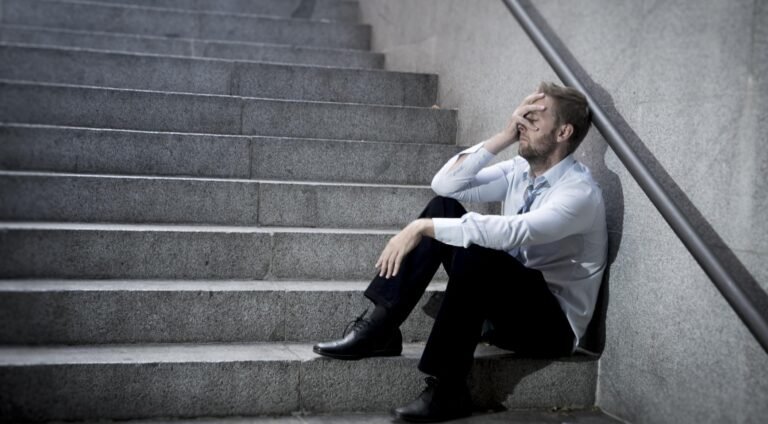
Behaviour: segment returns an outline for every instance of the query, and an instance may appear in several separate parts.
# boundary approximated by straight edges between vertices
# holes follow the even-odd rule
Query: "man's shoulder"
[[[593,177],[589,167],[579,161],[575,160],[570,168],[563,176],[561,183],[563,187],[577,188],[587,193],[593,193],[601,198],[602,198],[602,191],[599,184],[597,182]]]

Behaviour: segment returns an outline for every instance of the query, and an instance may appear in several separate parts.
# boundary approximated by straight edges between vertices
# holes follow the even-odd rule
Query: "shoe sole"
[[[375,351],[367,355],[350,355],[338,354],[329,352],[325,352],[319,349],[313,347],[313,352],[319,355],[336,359],[347,360],[357,360],[372,357],[387,357],[400,356],[402,352],[401,350],[395,351]]]
[[[473,414],[470,412],[463,414],[449,417],[441,418],[414,417],[400,414],[393,410],[392,413],[397,419],[408,422],[421,423],[427,423],[442,422],[470,417]]]

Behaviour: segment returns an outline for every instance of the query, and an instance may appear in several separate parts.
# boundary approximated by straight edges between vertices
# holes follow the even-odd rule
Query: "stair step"
[[[44,420],[131,419],[157,417],[240,416],[305,412],[383,411],[412,400],[424,385],[415,367],[423,347],[419,344],[405,344],[403,356],[398,357],[343,361],[317,357],[308,344],[268,344],[167,345],[132,345],[73,347],[0,347],[0,414],[12,420]],[[486,407],[503,402],[513,408],[527,408],[561,406],[584,408],[594,404],[597,362],[579,357],[556,360],[538,360],[514,358],[504,351],[479,345],[471,380],[473,399],[478,407]]]
[[[134,420],[123,421],[123,424],[332,424],[391,424],[394,420],[392,413],[375,413],[347,412],[343,413],[309,414],[299,413],[288,416],[266,416],[226,418],[204,418],[161,420]],[[498,423],[513,424],[557,424],[578,423],[601,424],[620,424],[625,423],[613,417],[598,409],[593,407],[584,409],[566,409],[560,410],[538,409],[509,410],[500,412],[490,411],[477,411],[471,416],[454,421],[463,424],[494,424]]]
[[[434,195],[430,187],[362,184],[324,183],[158,177],[114,176],[0,171],[0,220],[139,223],[171,223],[262,226],[328,227],[335,228],[400,228],[415,218]],[[477,205],[483,211],[489,208],[485,205]]]
[[[141,279],[301,279],[340,280],[371,279],[375,273],[374,265],[383,247],[396,230],[311,228],[166,225],[0,222],[0,278],[76,278],[91,279],[114,278]],[[439,271],[436,278],[445,279],[445,274]]]
[[[32,170],[89,173],[159,175],[208,177],[355,182],[391,184],[429,184],[433,176],[447,160],[462,148],[456,146],[418,143],[368,142],[316,139],[276,138],[253,136],[202,135],[178,133],[93,129],[37,125],[0,124],[0,169],[13,170]]]
[[[352,69],[230,61],[218,59],[202,59],[121,53],[55,47],[38,47],[22,45],[0,45],[0,79],[161,91],[299,100],[430,107],[436,102],[437,80],[436,75]]]
[[[267,341],[316,342],[340,338],[346,325],[372,305],[362,296],[368,281],[254,281],[34,280],[0,280],[0,344],[4,345],[154,343],[263,342]],[[419,309],[434,291],[443,291],[446,283],[433,283],[414,312],[401,328],[405,341],[426,341],[433,321]]]
[[[39,26],[55,28],[191,38],[216,39],[236,41],[247,41],[308,46],[357,49],[368,50],[370,45],[371,26],[336,22],[332,23],[308,20],[214,12],[202,12],[68,0],[4,0],[0,5],[2,9],[0,15],[1,22],[5,24]]]
[[[301,18],[318,20],[354,21],[358,19],[359,4],[355,1],[339,0],[314,0],[310,2],[299,0],[260,0],[256,1],[250,0],[97,0],[101,3],[109,3],[191,10],[242,13]]]
[[[0,122],[77,126],[103,128],[204,133],[386,141],[409,140],[424,143],[454,143],[456,134],[456,111],[427,108],[364,105],[358,104],[279,100],[215,95],[189,94],[149,91],[97,88],[83,86],[7,81],[0,80],[0,98],[8,99],[0,104]]]
[[[0,25],[0,42],[47,46],[90,48],[111,51],[207,58],[259,61],[266,62],[355,68],[380,69],[384,67],[384,58],[382,54],[358,50],[309,47],[287,45],[171,37],[72,30],[28,26]]]

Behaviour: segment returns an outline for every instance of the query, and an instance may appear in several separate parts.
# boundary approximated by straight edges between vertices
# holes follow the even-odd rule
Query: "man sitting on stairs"
[[[513,113],[505,129],[489,139],[459,153],[447,162],[434,178],[431,186],[437,194],[418,218],[389,240],[375,265],[379,272],[364,293],[376,306],[368,317],[358,319],[343,339],[314,345],[314,353],[342,360],[401,354],[402,338],[399,328],[419,301],[441,263],[450,277],[418,368],[427,375],[427,387],[416,400],[395,410],[396,416],[407,421],[422,422],[442,421],[471,415],[472,405],[466,381],[473,361],[473,353],[481,337],[498,346],[526,356],[555,357],[571,354],[584,334],[592,315],[606,263],[607,235],[603,197],[587,167],[576,161],[572,154],[584,138],[591,124],[587,100],[578,90],[544,82]],[[468,214],[459,202],[503,202],[503,215]],[[485,168],[495,155],[517,142],[519,156]]]

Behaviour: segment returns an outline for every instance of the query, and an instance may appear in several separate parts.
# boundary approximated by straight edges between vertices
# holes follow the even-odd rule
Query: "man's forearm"
[[[435,238],[435,234],[434,225],[432,219],[428,218],[422,218],[415,221],[418,226],[419,233],[423,236],[427,236],[431,238]]]
[[[489,139],[484,143],[483,147],[491,153],[495,155],[513,144],[517,141],[517,134],[504,131],[498,133]]]
[[[484,142],[483,147],[484,148],[494,155],[498,154],[500,152],[516,142],[516,134],[512,134],[502,131]],[[456,161],[449,170],[455,169],[457,167],[469,156],[466,153],[459,156]]]

